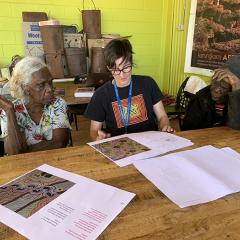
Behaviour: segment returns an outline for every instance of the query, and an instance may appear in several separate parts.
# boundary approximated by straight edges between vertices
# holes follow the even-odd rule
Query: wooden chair
[[[80,105],[76,104],[78,105],[69,105],[68,108],[68,112],[70,124],[73,122],[75,123],[75,126],[77,132],[78,130],[77,115],[83,115],[88,104],[78,104]]]

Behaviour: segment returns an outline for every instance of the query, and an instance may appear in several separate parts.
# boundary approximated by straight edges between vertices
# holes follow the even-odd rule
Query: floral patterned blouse
[[[25,133],[26,140],[28,145],[32,145],[40,142],[43,140],[52,140],[52,133],[53,129],[62,128],[67,128],[71,129],[68,118],[67,113],[67,106],[65,101],[61,98],[56,98],[53,103],[44,106],[43,114],[38,125],[31,118],[26,108],[22,99],[17,99],[13,101],[17,122],[20,128],[20,131]],[[7,118],[5,112],[1,110],[0,119],[2,133],[1,137],[5,137],[7,134]]]

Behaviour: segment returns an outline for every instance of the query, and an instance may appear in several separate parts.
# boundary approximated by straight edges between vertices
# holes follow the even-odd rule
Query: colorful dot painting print
[[[151,149],[127,137],[124,137],[119,139],[113,140],[106,142],[93,145],[91,145],[103,154],[108,157],[114,161],[118,160],[131,156],[147,151],[151,150]]]
[[[0,204],[26,218],[30,217],[33,214],[63,193],[72,187],[75,183],[36,169],[29,173],[7,184],[0,187]]]

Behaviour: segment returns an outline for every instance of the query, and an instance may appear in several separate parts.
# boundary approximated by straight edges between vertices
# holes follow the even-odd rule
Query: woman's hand
[[[163,126],[161,130],[162,132],[166,132],[171,133],[176,131],[169,125],[164,125],[166,126]]]
[[[100,140],[105,139],[111,137],[111,134],[109,133],[107,133],[101,130],[98,130],[98,135],[96,139],[96,140]]]
[[[2,95],[0,95],[0,108],[6,112],[6,114],[11,113],[9,112],[14,112],[14,106],[12,102],[8,100]]]
[[[223,80],[224,81],[232,86],[232,90],[234,90],[232,91],[240,89],[240,79],[229,70],[227,69],[216,69],[214,72],[214,74],[212,78],[214,80],[219,81]]]

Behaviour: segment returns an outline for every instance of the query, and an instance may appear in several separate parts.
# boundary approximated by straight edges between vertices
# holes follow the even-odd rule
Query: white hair
[[[20,98],[23,99],[25,94],[24,94],[26,86],[27,85],[32,81],[32,74],[48,66],[40,59],[41,58],[27,56],[21,60],[17,63],[13,70],[12,76],[10,80],[10,87],[11,95],[16,98]]]

